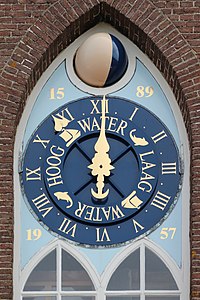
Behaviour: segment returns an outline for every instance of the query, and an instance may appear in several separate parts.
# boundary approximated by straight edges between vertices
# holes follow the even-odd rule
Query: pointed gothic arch
[[[31,113],[30,112],[30,106],[27,111],[27,113],[24,117],[23,115],[24,121],[23,119],[22,121],[23,125],[22,123],[21,126],[24,126],[23,123],[24,125],[23,121],[25,122],[27,120],[28,116],[27,114]],[[56,64],[58,64],[58,60],[55,60],[50,67],[52,70],[55,68]],[[43,84],[40,80],[38,83],[40,86],[41,88],[43,85]],[[33,104],[33,102],[32,104],[30,100],[29,102],[29,106],[30,105],[32,106]],[[17,141],[18,143],[20,139],[17,139]],[[38,90],[38,86],[37,84],[37,88]],[[18,197],[15,198],[18,199]],[[62,53],[61,56],[62,58]],[[49,74],[51,73],[50,71]],[[36,94],[35,97],[36,99]],[[179,125],[180,127],[180,124]],[[17,152],[18,154],[18,151]]]
[[[56,1],[33,25],[14,50],[9,62],[2,71],[2,79],[12,63],[18,75],[12,80],[13,84],[12,88],[6,85],[6,98],[13,99],[16,103],[15,108],[16,114],[14,123],[11,127],[13,141],[15,136],[16,127],[19,121],[25,104],[25,100],[44,71],[58,54],[63,49],[80,34],[101,20],[111,23],[115,27],[127,36],[138,45],[141,50],[149,56],[164,76],[167,81],[173,89],[184,119],[191,145],[192,150],[197,147],[193,144],[192,139],[195,129],[191,128],[192,100],[198,92],[198,88],[188,81],[189,71],[188,64],[190,68],[198,60],[174,24],[155,7],[152,1],[129,1],[131,5],[129,9],[121,7],[120,1],[116,1],[109,3],[109,1],[97,1],[89,6],[85,3],[82,11],[77,7],[70,4],[67,9],[64,5],[64,1]],[[61,14],[57,12],[59,7],[68,12],[68,17],[65,17],[65,23],[57,22]],[[191,58],[191,62],[187,63],[187,68],[185,68],[184,58],[188,54]],[[38,48],[38,44],[43,40],[44,39],[42,46]],[[33,66],[27,67],[29,59]],[[157,29],[162,27],[163,22],[166,24],[164,29]],[[9,195],[13,200],[13,191],[11,191]],[[8,113],[8,118],[11,118],[12,113]],[[195,197],[191,200],[195,205]],[[194,170],[192,165],[191,174],[193,174]],[[182,54],[183,58],[176,58]],[[45,39],[43,33],[46,32]],[[9,108],[9,99],[7,108]],[[9,179],[12,180],[11,174]]]
[[[105,270],[101,277],[102,285],[108,288],[108,286],[113,275],[117,272],[119,268],[125,261],[128,258],[133,254],[139,249],[140,251],[140,264],[143,264],[142,268],[144,268],[144,261],[142,261],[143,257],[145,257],[145,249],[147,249],[152,252],[155,256],[159,258],[161,262],[165,265],[168,270],[170,270],[172,278],[177,286],[177,290],[182,289],[182,283],[180,279],[180,275],[179,273],[180,271],[173,259],[153,242],[146,238],[142,240],[144,241],[138,241],[126,247],[121,253],[117,255],[117,260],[115,256]],[[142,267],[140,265],[139,268],[141,268]],[[121,276],[121,280],[123,280]],[[144,287],[143,283],[142,286]],[[118,289],[117,285],[116,288]]]
[[[87,291],[92,297],[95,296],[99,285],[99,278],[94,267],[89,262],[86,256],[78,251],[76,248],[59,239],[55,239],[38,252],[28,263],[22,272],[21,283],[21,293],[24,297],[33,295],[42,294],[52,296],[60,294],[65,291],[74,293],[76,297],[81,291],[87,295]],[[69,285],[73,282],[69,277],[74,278],[75,271],[78,274],[72,286]],[[49,273],[53,273],[53,276],[48,276]],[[76,286],[79,282],[83,282],[81,284]],[[21,299],[20,293],[17,297]],[[68,265],[70,259],[70,267]],[[48,286],[44,286],[46,282]],[[65,275],[69,274],[68,277]]]
[[[25,300],[32,296],[34,300],[38,297],[57,297],[61,295],[64,297],[85,299],[109,299],[113,297],[120,297],[127,296],[142,297],[143,293],[146,297],[154,295],[166,297],[174,296],[176,299],[180,299],[179,296],[183,287],[180,278],[180,270],[170,256],[148,239],[144,239],[128,246],[115,258],[114,256],[100,277],[89,261],[72,246],[56,239],[39,252],[29,263],[23,271],[21,280],[22,286],[21,294]],[[69,279],[69,284],[65,290],[63,283],[64,276],[63,269],[63,260],[64,254],[72,258],[68,272],[68,277],[74,277],[74,271],[77,272],[78,276],[72,286],[70,286],[71,281]],[[147,277],[147,260],[152,264],[159,265],[157,270],[157,277],[149,275]],[[133,255],[137,254],[140,258],[135,260],[139,263],[130,275],[131,265],[134,265]],[[150,280],[155,277],[156,282],[160,278],[159,286]],[[112,282],[113,276],[116,277],[117,272],[119,281]],[[124,274],[122,277],[121,268],[128,261],[124,270]],[[147,253],[151,254],[150,262]],[[86,280],[87,287],[84,286]],[[133,277],[134,272],[137,276]],[[48,265],[45,263],[48,259]],[[137,278],[137,282],[133,282]],[[125,282],[127,278],[129,282]],[[126,269],[130,267],[130,270]]]
[[[9,63],[15,62],[18,73],[15,84],[15,88],[20,87],[16,96],[21,98],[16,121],[18,123],[22,112],[25,100],[42,74],[60,52],[64,49],[80,35],[100,21],[109,23],[136,44],[153,62],[163,75],[173,91],[182,112],[188,131],[190,130],[190,122],[187,102],[185,99],[185,95],[191,92],[192,85],[186,84],[188,69],[183,70],[185,63],[185,54],[189,55],[192,63],[197,59],[184,38],[170,19],[163,15],[159,9],[150,0],[138,1],[130,1],[130,8],[122,7],[121,1],[115,1],[108,4],[108,1],[102,1],[92,5],[84,3],[80,10],[78,5],[74,6],[61,0],[59,0],[50,6],[44,13],[29,29],[23,37],[18,45],[14,50]],[[32,67],[27,67],[28,60],[32,62]],[[180,56],[178,60],[176,56]],[[23,78],[23,81],[19,80]]]

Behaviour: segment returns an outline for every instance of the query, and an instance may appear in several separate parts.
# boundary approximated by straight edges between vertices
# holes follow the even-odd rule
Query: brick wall
[[[0,299],[12,300],[13,231],[14,218],[13,213],[13,146],[16,128],[21,116],[27,98],[37,81],[56,56],[79,35],[100,21],[108,22],[137,44],[140,49],[147,54],[162,73],[173,90],[180,107],[188,133],[191,150],[191,182],[192,186],[191,199],[191,295],[191,299],[200,299],[200,112],[200,1],[184,0],[177,1],[165,0],[131,0],[127,1],[117,0],[18,0],[0,0]]]

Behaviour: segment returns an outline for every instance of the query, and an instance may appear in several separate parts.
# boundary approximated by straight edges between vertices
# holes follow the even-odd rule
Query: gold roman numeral
[[[162,175],[175,174],[177,173],[177,169],[176,162],[172,163],[162,163]]]
[[[39,167],[36,169],[32,170],[28,168],[26,168],[26,181],[35,180],[41,180],[41,168]]]
[[[136,233],[139,233],[137,232],[144,229],[144,227],[142,225],[133,219],[132,222],[133,220],[133,225]]]
[[[167,195],[163,193],[162,193],[159,191],[158,191],[153,200],[151,203],[151,205],[152,205],[160,209],[160,210],[164,210],[168,203],[171,198],[172,197]]]
[[[34,139],[33,142],[34,143],[38,143],[42,144],[42,145],[46,150],[47,144],[51,141],[49,140],[42,140],[37,133],[36,138],[38,139]]]
[[[163,138],[167,137],[167,135],[164,130],[160,132],[152,137],[151,137],[154,143],[156,143],[163,139]]]
[[[39,212],[45,212],[42,215],[43,218],[47,216],[46,215],[53,209],[53,206],[49,206],[50,202],[51,203],[50,201],[44,193],[42,194],[36,198],[32,199],[32,201]]]
[[[131,121],[132,121],[137,112],[139,108],[136,107],[132,113],[129,119]]]
[[[99,110],[98,105],[103,101],[101,100],[90,100],[91,104],[92,102],[93,107],[92,112],[91,110],[90,114],[95,114],[93,113],[100,114],[101,114],[101,108]],[[109,113],[108,105],[108,101],[109,100],[105,99],[105,113]],[[103,106],[99,106],[101,107]]]
[[[67,236],[68,234],[71,235],[73,237],[75,236],[77,225],[77,223],[76,223],[72,225],[72,221],[68,220],[70,219],[65,218],[64,219],[61,225],[58,229],[60,231],[66,234]]]
[[[98,242],[111,241],[107,230],[106,228],[101,228],[103,229],[99,228],[96,228],[96,242]]]

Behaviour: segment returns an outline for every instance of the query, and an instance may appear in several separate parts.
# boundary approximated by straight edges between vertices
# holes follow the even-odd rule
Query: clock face
[[[44,120],[32,135],[25,152],[23,160],[22,183],[28,205],[32,212],[41,223],[53,233],[80,244],[94,246],[109,246],[127,242],[147,234],[158,226],[171,210],[175,204],[180,185],[180,166],[178,150],[169,131],[161,121],[148,110],[132,101],[117,97],[99,97],[82,98],[67,104],[55,111]]]

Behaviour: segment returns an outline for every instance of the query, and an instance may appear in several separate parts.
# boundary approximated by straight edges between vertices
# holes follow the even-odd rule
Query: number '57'
[[[160,234],[160,238],[164,240],[165,239],[169,239],[167,238],[173,239],[175,235],[176,231],[176,228],[169,227],[171,228],[165,227],[167,228],[162,228]]]

